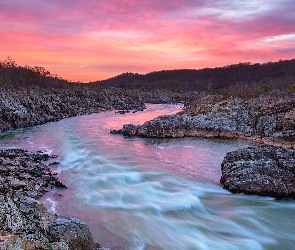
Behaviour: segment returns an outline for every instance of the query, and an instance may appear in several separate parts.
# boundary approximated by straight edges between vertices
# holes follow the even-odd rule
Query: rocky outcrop
[[[181,103],[188,104],[199,98],[202,94],[195,92],[182,92],[178,90],[156,90],[134,89],[109,88],[107,89],[91,89],[87,87],[77,86],[70,89],[40,88],[29,87],[20,89],[11,86],[6,88],[2,86],[0,89],[0,132],[18,128],[32,126],[47,123],[45,122],[57,121],[64,118],[80,115],[87,114],[113,109],[119,110],[118,113],[125,114],[123,113],[142,111],[145,107],[144,103],[159,103],[174,104]]]
[[[60,90],[56,89],[48,89],[42,88],[38,89],[34,88],[20,89],[11,88],[6,90],[3,86],[0,90],[0,132],[22,127],[25,127],[37,125],[52,121],[57,121],[64,118],[69,117],[97,112],[108,109],[135,110],[144,108],[144,104],[138,96],[130,96],[125,90],[112,88],[101,90],[94,90],[84,87],[78,87],[70,89],[64,89]]]
[[[176,104],[180,103],[189,104],[204,95],[204,93],[200,93],[195,91],[192,92],[188,92],[182,91],[178,89],[160,89],[162,90],[157,89],[151,90],[153,89],[146,89],[142,88],[144,89],[137,89],[127,90],[128,95],[131,97],[132,96],[136,97],[135,96],[139,97],[141,101],[145,103],[162,104]]]
[[[227,153],[221,165],[222,175],[220,182],[223,184],[224,188],[234,193],[239,193],[254,194],[264,196],[270,196],[278,198],[289,197],[295,198],[295,151],[287,149],[278,148],[269,146],[256,146]]]
[[[37,240],[26,240],[23,238],[17,235],[10,235],[6,236],[0,236],[0,249],[3,250],[15,250],[13,249],[21,250],[37,250],[35,249],[42,250],[70,250],[68,246],[63,242],[45,243],[41,242]]]
[[[41,153],[42,152],[36,153],[31,152],[21,149],[13,149],[9,150],[0,150],[0,188],[5,189],[11,195],[16,195],[19,193],[26,196],[33,198],[39,198],[49,191],[54,187],[66,188],[66,186],[58,180],[53,172],[51,172],[49,167],[41,162],[50,159],[49,155]]]
[[[210,96],[202,98],[188,107],[180,114],[160,116],[139,126],[130,124],[124,125],[122,129],[110,131],[116,133],[128,136],[151,137],[181,137],[188,136],[215,137],[234,138],[254,141],[258,143],[289,148],[295,148],[295,132],[294,128],[295,120],[295,95],[280,93],[276,96],[273,92],[271,95],[267,95],[247,100],[235,97],[231,97],[226,99],[216,96]]]
[[[47,154],[39,153],[34,153],[23,150],[14,149],[10,150],[0,151],[0,245],[0,249],[77,249],[95,249],[96,247],[93,241],[92,236],[86,224],[76,219],[54,214],[50,214],[44,206],[37,199],[45,193],[55,187],[62,188],[66,188],[54,175],[47,166],[41,162],[50,158]]]

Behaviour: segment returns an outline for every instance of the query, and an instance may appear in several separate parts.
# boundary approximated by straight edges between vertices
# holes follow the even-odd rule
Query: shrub
[[[294,91],[295,91],[295,82],[294,84],[290,84],[289,86],[289,90]]]
[[[262,94],[268,92],[272,90],[272,86],[270,85],[265,85],[261,87],[259,87],[255,90],[260,94]]]
[[[169,88],[168,90],[175,93],[183,93],[181,92],[183,91],[178,88]]]

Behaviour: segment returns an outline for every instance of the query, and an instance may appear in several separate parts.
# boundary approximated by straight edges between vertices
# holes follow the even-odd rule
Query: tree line
[[[141,74],[129,72],[124,73],[114,77],[104,80],[90,83],[90,85],[98,87],[104,87],[108,86],[125,88],[160,89],[178,89],[182,91],[203,91],[219,93],[230,91],[246,92],[256,88],[262,91],[268,89],[286,89],[291,84],[295,84],[295,59],[289,60],[280,60],[276,62],[256,63],[247,62],[229,65],[223,67],[196,69],[182,69],[157,71],[145,74]]]
[[[9,57],[5,60],[0,62],[0,86],[13,87],[17,88],[26,87],[32,87],[57,88],[68,88],[74,84],[69,81],[51,73],[43,67],[39,66],[20,66],[12,59]]]
[[[9,57],[5,60],[0,62],[0,86],[26,87],[63,88],[70,88],[74,86],[86,86],[99,89],[113,87],[128,89],[139,89],[143,90],[168,89],[177,92],[202,91],[214,94],[230,94],[243,95],[255,92],[259,94],[274,89],[279,89],[295,91],[295,59],[287,60],[280,60],[276,62],[254,63],[247,62],[229,65],[223,67],[196,69],[181,69],[156,71],[145,74],[127,72],[105,80],[87,83],[75,82],[70,81],[51,73],[43,67],[39,66],[20,66]]]

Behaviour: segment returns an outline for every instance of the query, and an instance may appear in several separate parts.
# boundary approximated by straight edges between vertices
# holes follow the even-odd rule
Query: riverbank
[[[295,93],[287,92],[274,92],[250,99],[244,99],[236,97],[230,97],[225,99],[221,96],[207,96],[200,98],[191,104],[185,107],[184,111],[174,115],[166,115],[158,117],[141,125],[125,124],[122,129],[110,131],[111,133],[129,136],[148,137],[157,137],[161,138],[168,137],[186,137],[225,138],[240,139],[262,144],[293,149],[295,149]]]
[[[0,249],[74,249],[95,249],[99,247],[98,243],[94,243],[89,229],[85,223],[70,217],[49,213],[45,207],[37,199],[41,197],[46,193],[54,189],[66,188],[66,186],[57,179],[55,175],[44,162],[55,157],[39,152],[35,153],[20,149],[12,149],[10,150],[0,150],[0,219],[1,223],[0,230]],[[50,164],[57,164],[55,161]]]
[[[0,165],[1,183],[1,209],[3,222],[0,229],[1,241],[0,249],[5,249],[11,247],[19,247],[23,249],[37,248],[39,247],[53,249],[55,245],[62,249],[85,249],[86,244],[88,249],[94,248],[91,234],[86,224],[75,219],[58,215],[53,215],[37,200],[53,188],[65,187],[53,175],[48,167],[41,162],[47,160],[50,156],[43,154],[31,153],[24,150],[9,150],[1,152]],[[1,87],[0,96],[0,132],[19,128],[30,127],[75,116],[100,112],[113,109],[122,110],[122,113],[132,110],[133,112],[140,111],[145,108],[144,102],[176,103],[180,101],[184,102],[183,95],[172,91],[165,91],[161,93],[155,91],[125,90],[113,88],[101,90],[95,90],[80,86],[70,89],[59,89],[30,87],[21,89],[14,87],[7,88]],[[68,231],[65,227],[73,228],[77,234],[78,240],[84,242],[82,247],[76,243],[73,235],[64,238]],[[57,223],[59,229],[54,238],[48,230],[48,224],[55,228]],[[195,94],[193,93],[186,100],[194,98]],[[12,220],[18,224],[18,226],[12,226]],[[73,246],[69,241],[73,242],[78,246]],[[37,214],[37,217],[32,217],[32,214]],[[85,236],[88,240],[85,244]]]
[[[107,110],[119,110],[123,113],[131,111],[135,112],[142,111],[145,107],[144,103],[163,103],[168,104],[187,103],[191,103],[201,95],[196,92],[184,93],[186,92],[178,92],[171,90],[144,90],[136,89],[126,90],[118,88],[111,88],[99,90],[81,86],[73,87],[69,89],[42,88],[34,87],[22,88],[10,87],[6,88],[2,86],[0,89],[0,106],[1,110],[0,117],[0,132],[2,132],[14,129],[34,126],[60,120],[69,117],[88,114],[95,113]]]
[[[290,197],[294,198],[294,178],[295,160],[294,156],[295,142],[295,93],[287,92],[280,92],[276,91],[255,98],[245,99],[234,97],[224,98],[221,96],[207,96],[200,98],[188,106],[182,111],[177,114],[160,116],[141,125],[127,124],[123,125],[122,129],[109,131],[112,134],[121,134],[128,137],[133,136],[155,138],[201,137],[206,138],[224,138],[245,140],[261,145],[267,145],[271,147],[257,147],[237,152],[230,152],[224,160],[222,167],[222,173],[221,182],[224,188],[234,193],[244,192],[242,193],[270,196],[278,198]],[[276,153],[282,150],[279,148],[285,148],[284,154]],[[254,156],[249,158],[249,154]]]
[[[174,113],[180,109],[173,105],[149,105],[149,109],[133,114],[120,115],[113,111],[71,118],[37,127],[5,133],[1,144],[3,148],[14,147],[27,148],[31,150],[44,150],[60,156],[55,161],[62,161],[61,165],[51,166],[59,173],[59,177],[70,188],[63,190],[50,192],[41,199],[51,212],[55,209],[57,213],[75,217],[87,223],[95,240],[112,249],[132,249],[138,247],[169,249],[198,248],[200,243],[211,250],[222,245],[224,249],[244,247],[246,241],[248,249],[268,247],[290,249],[294,242],[292,220],[295,204],[291,201],[276,201],[272,199],[241,195],[231,195],[218,184],[221,174],[220,165],[226,153],[250,145],[247,143],[235,140],[179,139],[174,140],[142,139],[125,139],[121,136],[113,136],[108,133],[110,128],[120,127],[125,123],[141,123],[159,115],[158,108],[165,108],[165,113]],[[268,221],[281,221],[286,227],[279,229]],[[130,242],[129,247],[124,248],[122,242],[116,235]],[[101,234],[101,228],[110,229],[114,234]],[[223,235],[230,235],[226,239]],[[213,243],[212,236],[216,239]]]
[[[0,95],[0,106],[1,110],[0,117],[0,132],[2,132],[18,128],[29,127],[63,119],[69,117],[94,113],[110,109],[133,110],[141,110],[144,108],[144,104],[138,96],[129,96],[127,92],[121,89],[107,89],[99,91],[95,91],[88,88],[77,87],[70,89],[57,89],[35,88],[20,89],[12,88],[7,89],[1,88]]]

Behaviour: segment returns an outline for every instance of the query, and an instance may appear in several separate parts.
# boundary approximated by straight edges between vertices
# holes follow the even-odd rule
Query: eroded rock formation
[[[288,197],[295,198],[295,151],[287,149],[279,148],[268,146],[256,146],[227,153],[222,163],[221,168],[222,171],[221,182],[224,186],[224,188],[234,193],[240,193],[253,194],[265,196],[270,196],[279,198]]]
[[[76,219],[60,215],[50,214],[44,206],[37,199],[54,187],[66,188],[54,175],[47,166],[41,162],[49,158],[48,154],[27,152],[26,150],[12,149],[14,150],[1,150],[0,155],[0,249],[69,249],[73,250],[94,249],[98,246],[94,244],[91,234],[86,224]]]
[[[38,89],[34,88],[24,89],[4,89],[3,86],[0,90],[0,132],[22,127],[25,127],[37,125],[52,121],[57,121],[67,117],[69,117],[97,112],[109,109],[114,109],[131,110],[144,108],[144,104],[138,96],[130,96],[125,90],[119,89],[92,90],[88,88],[76,87],[78,88],[60,90],[56,89]]]
[[[182,137],[187,136],[216,137],[235,138],[253,141],[258,143],[289,148],[295,148],[295,94],[279,92],[270,94],[247,100],[235,97],[224,99],[218,96],[208,96],[200,99],[187,108],[180,114],[160,116],[139,126],[130,124],[124,125],[122,129],[110,131],[116,133],[128,136],[151,137]]]

